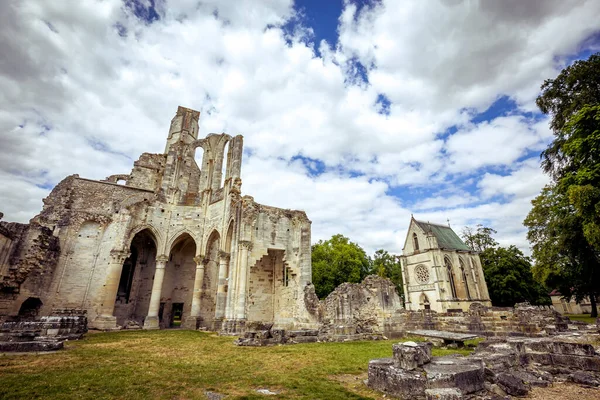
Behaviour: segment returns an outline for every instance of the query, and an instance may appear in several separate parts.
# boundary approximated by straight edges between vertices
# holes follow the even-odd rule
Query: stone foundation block
[[[552,354],[551,357],[554,365],[569,367],[581,370],[589,371],[600,372],[600,356],[591,357],[574,355],[558,354]]]
[[[0,352],[31,352],[54,351],[63,349],[64,345],[63,341],[29,341],[25,342],[0,342]]]
[[[427,387],[431,389],[444,388],[454,388],[458,389],[464,394],[472,393],[483,389],[484,385],[485,377],[483,364],[479,360],[457,357],[435,357],[431,363],[422,366],[426,373],[427,383]]]
[[[413,370],[418,367],[420,367],[431,361],[431,350],[433,346],[432,343],[419,343],[408,341],[410,342],[399,343],[392,346],[394,362],[394,365],[399,368],[409,371]]]
[[[367,385],[373,389],[381,391],[397,397],[406,398],[422,398],[426,387],[426,375],[421,371],[408,371],[402,370],[394,366],[394,359],[389,358],[377,359],[369,361],[368,376],[368,381]]]

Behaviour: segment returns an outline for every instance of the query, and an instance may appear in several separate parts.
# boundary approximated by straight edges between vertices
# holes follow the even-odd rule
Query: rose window
[[[426,266],[422,265],[418,265],[414,270],[416,279],[421,283],[425,283],[429,282],[430,277],[428,268]]]

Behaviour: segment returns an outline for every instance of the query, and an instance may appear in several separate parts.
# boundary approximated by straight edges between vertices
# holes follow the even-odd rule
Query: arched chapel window
[[[462,276],[462,280],[463,280],[466,293],[468,299],[472,299],[471,298],[467,277],[467,274],[465,270],[465,266],[463,260],[459,258],[461,272]]]
[[[413,239],[414,251],[418,251],[419,249],[419,245],[418,238],[416,233],[413,233]]]
[[[450,258],[445,257],[444,260],[445,265],[447,270],[448,278],[450,286],[452,298],[456,298],[456,292],[455,281],[451,263],[449,259]]]

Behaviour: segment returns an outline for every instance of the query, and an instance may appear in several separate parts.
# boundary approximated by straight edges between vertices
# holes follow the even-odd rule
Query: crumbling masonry
[[[185,327],[240,332],[248,322],[269,323],[285,329],[315,328],[317,319],[306,311],[304,289],[311,281],[310,222],[303,211],[286,210],[257,204],[251,196],[242,196],[240,175],[243,149],[243,137],[212,133],[203,139],[198,139],[199,112],[180,106],[171,123],[164,154],[142,153],[129,175],[113,175],[100,182],[73,175],[61,181],[44,201],[43,211],[26,225],[0,222],[0,318],[48,315],[56,308],[85,310],[91,327],[105,329],[138,325],[148,329],[164,328],[181,324]],[[194,159],[197,149],[203,149],[202,165],[198,166]]]

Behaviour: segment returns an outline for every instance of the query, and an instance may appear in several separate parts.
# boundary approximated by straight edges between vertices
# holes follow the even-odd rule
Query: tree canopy
[[[357,244],[352,242],[346,237],[340,234],[336,234],[330,239],[325,241],[321,240],[312,246],[312,263],[313,283],[315,286],[315,291],[319,298],[324,298],[330,293],[339,285],[345,282],[358,283],[371,272],[371,266],[369,258],[363,249]]]
[[[512,307],[517,303],[527,301],[532,304],[542,304],[547,305],[551,304],[550,299],[545,288],[534,280],[532,270],[530,259],[523,254],[516,246],[512,245],[507,248],[501,247],[492,247],[488,248],[481,253],[480,257],[490,296],[493,305],[504,307]]]
[[[534,280],[531,262],[516,246],[500,247],[492,235],[498,232],[493,229],[479,224],[476,228],[468,227],[463,228],[461,235],[466,244],[474,250],[479,252],[483,270],[492,304],[496,306],[511,307],[516,303],[526,301],[532,304],[551,304],[545,288]]]
[[[466,244],[472,249],[477,252],[481,252],[489,248],[493,248],[497,246],[498,242],[491,236],[497,233],[497,231],[491,228],[478,224],[474,230],[472,227],[465,226],[462,230],[461,235]]]
[[[554,134],[554,139],[542,154],[542,167],[554,180],[532,202],[533,207],[524,223],[529,229],[528,235],[536,262],[535,275],[547,285],[558,289],[567,297],[574,296],[577,302],[588,295],[592,306],[592,316],[597,316],[596,298],[600,290],[600,52],[585,60],[580,60],[563,70],[556,79],[546,80],[542,86],[542,91],[536,102],[542,112],[551,116],[550,126]]]
[[[397,292],[401,297],[403,294],[403,283],[400,259],[400,257],[395,255],[389,254],[389,252],[380,248],[374,254],[372,261],[372,271],[379,276],[390,279],[396,287]]]

